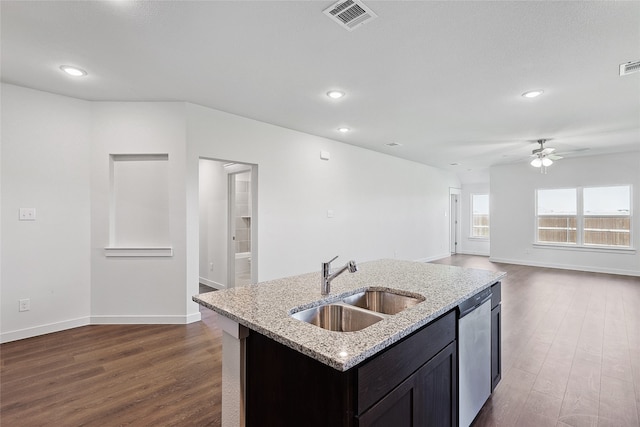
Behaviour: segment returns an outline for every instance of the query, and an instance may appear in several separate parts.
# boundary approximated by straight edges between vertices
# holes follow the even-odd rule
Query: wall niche
[[[109,247],[105,248],[105,256],[172,256],[170,235],[169,186],[169,156],[165,153],[158,154],[110,154],[110,158]]]

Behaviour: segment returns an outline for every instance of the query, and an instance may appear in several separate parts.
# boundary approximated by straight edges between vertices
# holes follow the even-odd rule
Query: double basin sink
[[[386,289],[382,290],[371,288],[347,297],[338,302],[326,304],[304,310],[292,312],[291,317],[330,331],[347,332],[359,331],[380,321],[389,316],[394,315],[416,305],[425,300],[423,296],[402,294],[396,291]]]

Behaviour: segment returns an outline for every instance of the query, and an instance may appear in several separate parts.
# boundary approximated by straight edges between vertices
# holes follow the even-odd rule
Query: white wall
[[[471,211],[471,196],[474,194],[489,194],[489,183],[477,183],[469,184],[463,183],[462,188],[462,193],[460,197],[461,211],[461,235],[459,243],[459,253],[466,254],[488,256],[490,255],[490,243],[488,239],[471,238],[471,231],[472,216]],[[490,218],[490,226],[491,228],[492,218]]]
[[[2,201],[1,277],[0,281],[1,317],[0,341],[4,342],[87,324],[90,316],[90,174],[89,166],[90,134],[90,103],[70,98],[10,85],[2,84],[2,117],[1,122],[2,142],[1,187]],[[22,207],[36,208],[36,221],[18,221],[18,210]],[[31,311],[18,312],[18,299],[31,299]]]
[[[495,261],[521,264],[633,275],[640,275],[640,167],[640,152],[613,155],[566,158],[549,167],[546,175],[525,164],[497,166],[491,169],[490,213],[491,217],[491,259]],[[567,187],[621,185],[619,184],[631,184],[633,189],[632,202],[633,221],[632,225],[633,239],[632,246],[637,250],[632,252],[622,252],[587,250],[571,250],[534,246],[535,232],[535,189],[540,188],[558,188]]]
[[[199,234],[199,264],[199,279],[201,283],[220,289],[227,287],[227,237],[228,233],[227,218],[228,214],[227,197],[228,189],[227,180],[228,176],[221,162],[204,159],[199,160],[199,223],[200,227]]]
[[[197,292],[197,286],[187,291],[186,280],[186,236],[185,171],[186,137],[185,103],[155,103],[94,102],[92,106],[92,132],[91,175],[92,182],[91,217],[91,309],[92,323],[184,323],[199,319],[198,306],[189,299]],[[170,257],[105,257],[104,248],[109,246],[109,194],[110,190],[109,159],[110,154],[146,154],[167,152],[169,171],[169,218],[170,242],[174,254]]]
[[[434,168],[298,132],[186,103],[159,103],[89,102],[2,84],[2,140],[1,273],[2,342],[90,323],[183,323],[199,319],[198,306],[190,300],[198,291],[199,265],[199,207],[198,181],[200,157],[257,164],[258,179],[254,183],[259,202],[253,206],[258,249],[258,281],[318,270],[321,262],[339,254],[341,263],[352,258],[359,262],[386,257],[405,259],[434,259],[448,255],[448,188],[461,186],[455,175]],[[106,257],[104,248],[110,246],[109,154],[168,154],[169,234],[173,257]],[[17,222],[18,207],[36,207],[38,216],[36,222]],[[18,299],[31,298],[31,311],[18,313]],[[319,160],[320,149],[331,151],[331,161]],[[327,210],[334,210],[335,218],[327,218]]]
[[[259,281],[319,270],[321,262],[340,254],[336,263],[354,259],[358,262],[382,258],[417,259],[434,259],[447,256],[449,248],[448,217],[449,188],[461,185],[454,174],[427,166],[329,140],[232,115],[187,103],[188,188],[196,188],[198,180],[197,164],[200,157],[258,164],[258,242],[259,269]],[[198,224],[198,192],[188,191],[188,224]],[[197,257],[188,259],[189,281],[197,281],[198,273]],[[190,251],[198,251],[198,230],[188,230]],[[320,159],[320,150],[330,151],[331,159],[326,161]],[[335,218],[327,218],[327,210],[334,210]]]

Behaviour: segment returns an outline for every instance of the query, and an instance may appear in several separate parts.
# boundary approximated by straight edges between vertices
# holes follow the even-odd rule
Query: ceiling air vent
[[[633,61],[635,62],[630,62],[622,64],[620,64],[620,76],[622,76],[638,72],[640,72],[640,61]]]
[[[377,18],[377,15],[367,6],[358,0],[339,1],[322,12],[324,13],[341,26],[349,31],[351,31],[359,26]]]

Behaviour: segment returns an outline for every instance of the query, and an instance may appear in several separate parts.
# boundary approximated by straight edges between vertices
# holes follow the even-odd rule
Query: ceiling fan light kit
[[[552,147],[545,148],[544,143],[548,140],[544,139],[540,139],[535,142],[540,143],[540,148],[535,149],[532,151],[532,155],[533,159],[530,163],[532,167],[540,168],[542,174],[546,174],[546,168],[550,166],[554,163],[553,160],[557,160],[561,158],[560,156],[556,156],[551,153],[555,153],[555,148],[550,148]]]

